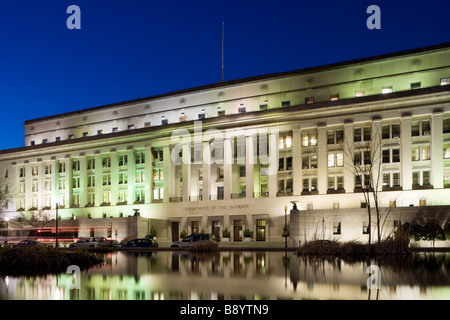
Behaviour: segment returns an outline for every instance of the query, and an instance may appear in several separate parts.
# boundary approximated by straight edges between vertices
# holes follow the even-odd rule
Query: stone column
[[[354,133],[353,131],[354,127],[353,122],[347,121],[344,125],[344,188],[346,193],[353,193],[355,186],[355,177],[353,159],[353,145]]]
[[[443,111],[432,113],[431,126],[431,145],[430,149],[431,159],[431,183],[435,189],[440,189],[444,187],[443,182]]]
[[[256,135],[252,134],[250,134],[245,137],[246,139],[246,162],[245,166],[246,172],[246,198],[253,198],[254,188],[254,178],[255,156],[254,152],[255,144],[255,139]]]
[[[293,133],[292,151],[293,155],[293,195],[296,196],[301,195],[302,189],[302,168],[301,145],[301,135],[300,130],[297,129],[292,131]]]
[[[230,138],[227,137],[227,138],[223,140],[224,146],[223,145],[224,155],[224,159],[223,163],[224,169],[224,199],[227,200],[231,199],[232,187],[233,180],[232,177],[232,164],[234,159],[232,147]]]
[[[327,129],[325,124],[319,124],[318,129],[318,139],[317,143],[318,157],[318,188],[319,194],[327,194],[328,184],[328,171],[327,164],[328,166],[327,143]]]
[[[411,115],[403,115],[401,121],[401,178],[403,190],[412,190],[412,151],[411,144],[412,146],[411,129]]]

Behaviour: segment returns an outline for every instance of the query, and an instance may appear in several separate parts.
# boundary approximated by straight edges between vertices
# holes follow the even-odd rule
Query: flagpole
[[[222,81],[224,81],[224,21],[222,24]]]

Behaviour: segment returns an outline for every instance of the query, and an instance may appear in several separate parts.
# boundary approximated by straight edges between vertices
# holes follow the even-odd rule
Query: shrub
[[[200,242],[193,245],[189,248],[190,251],[195,252],[210,252],[217,251],[218,249],[218,243],[215,241],[206,241],[204,242]]]
[[[222,234],[223,238],[230,238],[231,234],[227,227],[223,230]]]
[[[252,237],[253,233],[251,230],[247,228],[247,229],[244,230],[244,237]]]
[[[449,240],[450,240],[450,221],[446,223],[444,228],[444,232],[446,236],[446,239]]]
[[[184,228],[183,230],[180,234],[180,238],[182,238],[182,239],[186,237],[187,237],[187,232]]]

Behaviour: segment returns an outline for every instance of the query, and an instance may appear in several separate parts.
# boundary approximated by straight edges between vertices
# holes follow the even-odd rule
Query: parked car
[[[12,246],[15,247],[43,247],[45,246],[42,242],[34,240],[23,240],[18,243]]]
[[[106,239],[105,237],[91,237],[89,238],[81,238],[77,241],[73,243],[69,244],[69,247],[85,248],[90,247],[98,247],[107,240]]]
[[[204,233],[206,234],[192,234],[186,237],[179,241],[176,241],[172,242],[171,247],[174,248],[188,248],[194,245],[195,244],[208,241],[217,241],[217,239],[214,234]]]
[[[120,245],[120,247],[126,248],[141,247],[158,247],[158,245],[157,241],[153,239],[144,238],[140,238],[138,239],[134,239],[129,241],[125,244]]]

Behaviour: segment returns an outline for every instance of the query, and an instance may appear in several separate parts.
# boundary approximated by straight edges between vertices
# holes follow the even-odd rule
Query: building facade
[[[25,147],[0,151],[0,172],[8,183],[12,196],[0,216],[12,218],[21,212],[49,211],[54,215],[57,209],[63,225],[85,226],[90,235],[105,235],[122,240],[129,237],[144,236],[151,226],[156,227],[161,243],[177,240],[181,232],[213,232],[221,237],[225,227],[231,232],[230,241],[244,241],[244,229],[252,231],[253,241],[280,242],[294,201],[300,211],[300,233],[295,241],[319,238],[366,241],[369,233],[367,222],[366,202],[362,191],[371,179],[380,193],[379,205],[390,212],[384,226],[384,234],[389,236],[398,224],[417,219],[424,211],[433,212],[436,207],[447,215],[450,201],[450,43],[420,49],[295,71],[224,82],[131,101],[25,121]],[[370,167],[371,176],[357,170]]]

